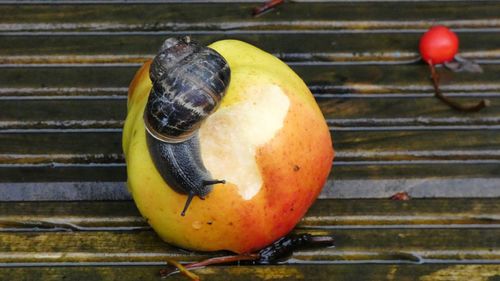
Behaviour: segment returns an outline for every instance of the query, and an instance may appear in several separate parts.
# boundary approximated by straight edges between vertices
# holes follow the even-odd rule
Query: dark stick
[[[251,264],[275,264],[291,256],[295,250],[307,247],[318,247],[333,246],[334,239],[330,236],[315,236],[306,233],[304,234],[296,234],[283,237],[256,253],[234,255],[211,258],[198,262],[192,263],[185,265],[181,265],[177,262],[169,261],[175,267],[168,269],[163,269],[159,272],[161,277],[166,277],[181,272],[193,280],[196,280],[197,276],[193,274],[189,275],[189,269],[196,269],[211,265],[222,264],[244,261],[251,262]]]
[[[268,1],[262,5],[253,9],[252,15],[255,17],[260,15],[279,5],[284,3],[284,0],[270,0],[272,1]]]
[[[435,96],[443,102],[452,108],[458,111],[465,112],[476,112],[490,105],[490,101],[486,99],[481,100],[477,105],[469,106],[460,104],[450,99],[442,94],[439,87],[439,75],[436,70],[433,64],[429,62],[428,64],[431,72],[431,80],[432,80],[435,92]]]

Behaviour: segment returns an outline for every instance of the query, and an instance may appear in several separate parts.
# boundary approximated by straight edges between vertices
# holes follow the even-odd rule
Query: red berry
[[[458,38],[454,32],[444,26],[433,26],[421,37],[419,46],[420,52],[422,59],[428,63],[433,64],[439,64],[451,61],[458,52],[458,45],[459,43]]]

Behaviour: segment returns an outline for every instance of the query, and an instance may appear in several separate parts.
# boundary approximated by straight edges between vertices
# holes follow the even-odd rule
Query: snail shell
[[[181,215],[184,215],[193,197],[198,196],[203,199],[211,190],[213,184],[224,183],[224,180],[214,180],[206,169],[201,158],[197,131],[203,121],[217,109],[224,95],[230,79],[230,69],[225,59],[215,51],[191,41],[189,37],[170,38],[165,41],[151,64],[150,75],[153,84],[144,113],[148,149],[155,166],[168,185],[179,193],[187,194],[188,198]]]
[[[191,41],[189,37],[182,38],[168,38],[151,64],[150,75],[153,85],[147,104],[145,118],[146,128],[152,136],[162,141],[171,142],[181,142],[187,140],[197,131],[203,120],[216,110],[224,94],[230,78],[230,73],[228,65],[224,58],[214,50],[199,45]]]

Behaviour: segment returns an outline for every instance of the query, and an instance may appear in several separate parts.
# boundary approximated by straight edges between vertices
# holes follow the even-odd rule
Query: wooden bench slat
[[[107,182],[122,182],[126,180],[126,171],[124,163],[112,164],[83,164],[65,165],[50,163],[39,165],[30,164],[26,165],[4,165],[0,166],[0,182],[8,183],[2,189],[9,189],[9,183],[28,183],[39,182],[38,187],[43,187],[45,182],[51,185],[55,182],[98,182],[104,187]],[[74,190],[67,192],[73,192],[78,190],[78,183],[71,188]]]
[[[403,201],[381,200],[319,200],[308,213],[295,231],[335,236],[337,248],[303,250],[296,252],[288,265],[279,270],[298,270],[308,276],[322,277],[309,270],[332,270],[325,278],[330,278],[344,266],[347,274],[353,274],[363,268],[370,270],[386,266],[396,268],[418,264],[412,272],[412,277],[421,269],[426,276],[428,268],[440,268],[471,262],[475,264],[471,272],[498,274],[498,264],[481,265],[499,260],[500,252],[497,238],[500,234],[500,207],[495,199],[444,199]],[[187,262],[199,260],[224,253],[199,253],[183,251],[172,247],[160,240],[139,215],[132,202],[63,202],[0,203],[0,277],[9,279],[15,276],[29,276],[34,269],[43,280],[51,280],[63,274],[71,279],[72,273],[85,275],[102,269],[100,277],[106,279],[107,274],[117,274],[123,270],[130,273],[119,279],[123,280],[135,274],[158,274],[161,265],[169,258]],[[240,267],[212,267],[196,272],[203,276],[203,280],[210,280],[208,275],[234,277]],[[274,267],[257,266],[244,269],[249,278],[269,276],[267,271]],[[466,274],[466,264],[452,269]],[[450,276],[442,272],[438,276]],[[265,270],[267,275],[258,275]],[[371,279],[377,273],[370,273]]]
[[[248,41],[283,59],[304,79],[314,94],[331,128],[337,154],[336,163],[321,196],[293,232],[334,235],[336,248],[301,250],[282,266],[261,266],[235,265],[203,268],[196,271],[205,280],[387,280],[463,280],[496,279],[500,277],[500,188],[500,114],[499,51],[500,3],[496,1],[329,1],[286,3],[262,17],[252,18],[250,10],[261,3],[218,1],[197,1],[187,4],[177,0],[140,2],[123,0],[27,1],[22,3],[0,0],[0,190],[0,280],[160,280],[159,271],[169,257],[186,263],[222,253],[199,253],[180,250],[161,241],[141,217],[132,201],[63,201],[59,200],[130,199],[125,183],[126,171],[121,149],[121,130],[126,113],[127,87],[139,65],[154,54],[165,37],[189,34],[204,44],[226,38]],[[478,113],[467,115],[452,111],[435,99],[427,67],[418,60],[417,45],[422,32],[435,23],[448,25],[458,33],[461,41],[460,55],[480,62],[485,73],[476,74],[441,71],[442,92],[462,102],[472,102],[485,97],[492,101],[492,106]],[[407,191],[413,199],[407,201],[393,201],[386,198],[399,191]],[[18,202],[23,200],[57,200],[50,202]],[[177,274],[168,280],[186,280]]]
[[[322,262],[345,260],[352,261],[369,261],[378,260],[419,262],[426,263],[436,259],[441,262],[452,261],[496,260],[500,258],[500,250],[497,245],[500,229],[497,224],[495,228],[426,228],[374,229],[347,229],[323,230],[319,229],[295,230],[300,233],[304,232],[320,235],[333,235],[337,242],[336,247],[331,249],[314,249],[295,252],[293,257],[295,263],[304,263],[309,261]],[[161,241],[152,230],[144,231],[90,231],[78,232],[74,231],[58,232],[8,232],[0,234],[0,263],[34,263],[57,262],[94,262],[98,263],[113,262],[160,262],[171,256],[180,261],[191,261],[206,258],[207,254],[202,255],[187,251],[178,250]]]
[[[324,65],[297,65],[291,66],[304,80],[310,87],[317,88],[322,86],[326,88],[330,85],[343,86],[345,92],[350,87],[355,89],[358,85],[362,85],[388,89],[400,87],[412,88],[417,91],[424,89],[428,93],[432,93],[432,86],[429,81],[428,69],[423,65],[388,65],[384,67],[377,65],[348,65],[340,67]],[[87,88],[118,87],[128,87],[129,83],[140,65],[127,67],[98,66],[92,67],[12,67],[0,68],[1,73],[0,82],[3,88],[40,88],[83,87]],[[500,70],[500,64],[483,65],[484,72],[480,74],[460,73],[442,72],[441,82],[443,86],[443,91],[454,90],[466,90],[470,89],[483,90],[490,88],[497,90],[499,86],[497,74]]]
[[[375,158],[382,160],[413,158],[424,159],[496,159],[495,151],[500,147],[500,138],[497,130],[431,130],[407,130],[347,131],[336,131],[335,129],[331,132],[335,147],[338,152],[336,160],[345,159],[349,157],[353,160],[367,160]],[[75,128],[73,133],[70,128],[66,129],[55,129],[47,132],[35,129],[28,131],[20,129],[17,133],[0,132],[0,162],[4,164],[11,163],[19,163],[23,160],[8,159],[9,155],[16,156],[20,159],[24,158],[28,160],[39,155],[46,162],[57,161],[58,156],[66,156],[59,158],[75,163],[85,163],[79,156],[88,155],[90,159],[106,161],[106,159],[122,160],[116,156],[122,155],[121,144],[121,129],[107,131],[106,128],[85,131]],[[71,155],[75,156],[74,161],[70,161]]]
[[[480,123],[487,123],[486,126],[500,124],[500,93],[497,97],[489,97],[491,106],[477,113],[468,115],[458,114],[434,97],[412,98],[351,98],[338,95],[334,98],[317,98],[318,103],[326,119],[335,125],[335,119],[373,119],[372,123],[377,124],[377,120],[382,119],[387,122],[391,121],[400,126],[405,126],[405,119],[410,119],[425,115],[429,121],[447,118],[468,118],[469,122],[463,126],[483,125]],[[39,120],[43,129],[43,122],[53,123],[55,128],[60,123],[67,121],[89,121],[89,127],[96,126],[101,122],[105,125],[98,127],[106,127],[112,124],[114,128],[120,128],[126,116],[127,106],[125,99],[65,99],[61,100],[56,99],[24,100],[0,100],[0,106],[3,110],[0,121],[5,127],[9,128],[9,123],[13,123],[10,127],[31,128],[35,129]],[[455,98],[458,102],[474,104],[480,99],[478,97],[470,98]],[[424,121],[420,124],[411,124],[421,127],[429,126]],[[447,125],[456,125],[449,121]],[[396,123],[401,119],[400,124]]]
[[[299,224],[300,228],[327,228],[331,229],[345,227],[367,226],[375,228],[379,226],[408,227],[430,227],[434,225],[444,227],[451,225],[457,227],[471,225],[483,225],[487,227],[498,227],[500,223],[500,205],[497,198],[486,198],[476,199],[469,198],[465,199],[433,199],[402,201],[396,201],[385,199],[321,199],[317,200]],[[148,228],[146,224],[141,217],[133,202],[129,201],[83,201],[79,202],[0,202],[0,232],[10,231],[29,231],[34,229],[38,231],[50,231],[52,227],[59,227],[61,232],[66,225],[68,229],[81,230],[110,230]]]
[[[482,264],[425,264],[421,265],[403,264],[344,264],[320,265],[254,266],[220,266],[194,270],[204,280],[270,280],[268,278],[290,280],[351,280],[414,280],[418,278],[423,281],[473,280],[479,276],[485,280],[489,278],[497,278],[500,273],[500,265],[494,264]],[[73,280],[121,280],[125,281],[148,280],[162,280],[159,275],[159,271],[166,267],[157,265],[145,266],[129,266],[118,264],[98,267],[73,265],[69,267],[41,267],[7,268],[0,270],[0,278],[7,280],[42,280],[46,281]],[[168,277],[168,280],[187,280],[184,276],[178,274]]]
[[[333,171],[330,175],[326,188],[334,184],[336,180],[351,180],[356,179],[365,180],[368,187],[372,184],[368,180],[385,179],[421,179],[424,183],[428,177],[439,178],[462,178],[469,177],[491,179],[499,178],[499,161],[495,159],[477,160],[427,160],[359,161],[345,161],[334,164]],[[39,163],[26,163],[4,164],[0,165],[0,182],[54,182],[77,181],[90,182],[94,181],[101,182],[103,186],[109,181],[126,181],[125,163],[113,161],[109,163],[93,163],[88,161],[97,158],[91,157],[85,157],[83,163],[65,163],[46,161]],[[408,186],[400,186],[404,190]],[[453,193],[448,196],[453,197]]]
[[[324,188],[326,197],[342,198],[346,197],[377,198],[391,196],[391,192],[407,191],[412,190],[412,194],[416,197],[500,197],[498,186],[500,166],[497,160],[436,160],[402,161],[374,161],[336,162]],[[121,194],[125,193],[124,184],[126,177],[125,163],[49,163],[36,164],[32,163],[20,164],[6,164],[0,166],[0,186],[3,191],[13,193],[17,202],[20,191],[14,191],[19,186],[14,183],[26,183],[26,191],[34,192],[38,188],[48,188],[57,183],[70,183],[65,186],[67,192],[60,191],[59,195],[48,194],[41,197],[57,200],[58,196],[67,200],[78,200],[75,196],[79,194],[80,185],[75,182],[92,183],[96,197],[102,200],[116,198],[113,194],[105,195],[111,197],[103,197],[99,189],[107,189],[108,182],[113,185],[112,189]],[[11,196],[7,193],[0,196],[4,201]],[[32,197],[26,194],[26,198],[33,200],[43,194]],[[117,190],[114,186],[116,181],[121,183]],[[86,196],[80,200],[88,200],[93,198]],[[355,190],[360,193],[356,196]]]
[[[203,44],[209,44],[215,41],[225,39],[236,39],[251,43],[266,51],[274,54],[287,62],[303,62],[314,61],[318,62],[399,63],[410,63],[418,59],[418,47],[419,33],[406,33],[402,32],[350,33],[326,34],[305,32],[298,30],[294,33],[286,34],[275,33],[269,34],[254,34],[233,32],[229,34],[222,31],[217,34],[194,34],[192,38]],[[47,64],[108,63],[136,63],[151,57],[156,53],[157,49],[166,38],[180,35],[169,31],[156,35],[112,35],[106,36],[79,34],[75,35],[10,36],[5,34],[0,42],[0,64]],[[474,33],[464,32],[457,32],[460,39],[460,55],[465,57],[482,61],[498,60],[500,53],[494,46],[500,45],[500,40],[498,36],[491,36],[491,32],[483,32],[479,31]]]
[[[442,2],[439,9],[435,9],[433,2],[403,2],[395,4],[394,2],[359,2],[349,3],[343,2],[321,3],[292,3],[284,5],[272,13],[273,16],[253,18],[251,12],[256,3],[214,4],[199,4],[183,5],[179,3],[150,5],[133,4],[129,5],[59,5],[55,6],[45,5],[24,5],[17,7],[5,5],[0,6],[4,31],[23,31],[32,30],[63,31],[74,30],[139,31],[172,29],[176,30],[219,29],[225,30],[240,29],[267,29],[286,28],[337,29],[342,28],[359,29],[382,28],[421,28],[437,21],[447,20],[457,27],[484,27],[499,25],[496,21],[485,21],[485,19],[498,19],[499,4],[495,2],[470,3],[466,1],[458,2]]]

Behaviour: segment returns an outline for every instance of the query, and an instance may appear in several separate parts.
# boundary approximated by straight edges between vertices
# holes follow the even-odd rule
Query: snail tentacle
[[[189,37],[170,38],[165,41],[151,64],[150,77],[153,83],[144,114],[145,127],[147,132],[147,143],[150,155],[158,171],[167,184],[176,191],[188,195],[187,200],[181,215],[184,215],[195,195],[202,199],[211,192],[212,185],[225,183],[225,180],[213,179],[205,167],[201,158],[197,131],[205,119],[217,109],[224,95],[230,79],[230,69],[224,58],[215,51],[191,41]]]

